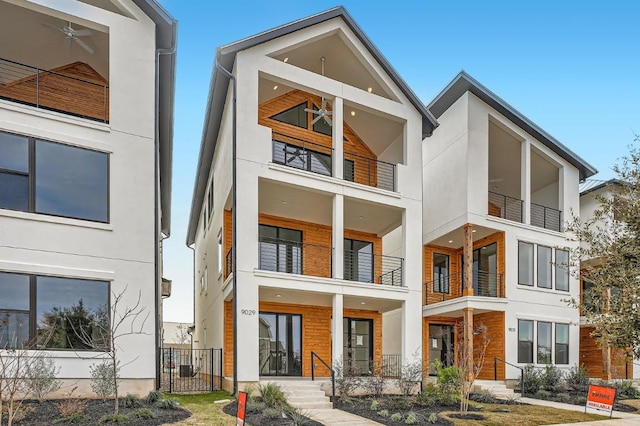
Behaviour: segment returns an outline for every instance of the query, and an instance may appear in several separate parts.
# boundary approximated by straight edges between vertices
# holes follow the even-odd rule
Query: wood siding
[[[11,82],[0,85],[0,97],[49,109],[108,122],[109,118],[109,93],[108,82],[88,64],[80,62],[76,62],[48,71],[41,70],[37,76],[34,68],[33,75]]]
[[[591,333],[594,331],[594,327],[580,327],[579,363],[585,367],[590,378],[608,379],[604,371],[603,352],[595,338],[591,337]],[[620,349],[611,349],[611,379],[625,379],[628,373],[629,378],[633,378],[633,361],[627,362],[624,351]]]
[[[226,279],[229,275],[231,273],[232,265],[226,260],[232,247],[232,234],[233,216],[231,210],[224,210],[223,225],[223,250],[225,266],[225,273],[224,278]]]

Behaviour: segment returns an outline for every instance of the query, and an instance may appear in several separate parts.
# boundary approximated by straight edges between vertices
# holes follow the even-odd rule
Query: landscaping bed
[[[453,406],[446,406],[438,405],[426,406],[417,404],[416,399],[411,397],[407,398],[399,396],[383,396],[376,399],[365,397],[341,398],[336,403],[336,408],[363,417],[370,419],[385,425],[399,425],[403,424],[416,425],[453,425],[452,422],[442,417],[441,412],[448,411],[455,411],[457,403]]]
[[[261,404],[261,398],[254,398],[255,404],[248,404],[245,417],[245,424],[253,426],[279,426],[294,425],[317,426],[323,426],[323,425],[304,416],[304,409],[300,413],[305,419],[293,419],[290,412],[286,408],[269,410],[267,407],[263,408]],[[223,407],[223,412],[231,416],[235,417],[237,412],[237,401],[234,401]]]

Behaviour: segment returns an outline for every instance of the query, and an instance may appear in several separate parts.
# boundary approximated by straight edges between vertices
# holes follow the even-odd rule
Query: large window
[[[474,294],[478,296],[491,297],[495,297],[499,296],[500,288],[500,278],[497,272],[497,243],[492,243],[477,249],[473,250],[473,264],[472,273]],[[461,255],[460,260],[462,267],[461,291],[464,289],[464,273],[466,266],[464,262],[464,255]]]
[[[434,253],[433,258],[433,289],[434,293],[450,293],[449,282],[449,276],[450,272],[449,261],[449,255],[442,254],[438,253]]]
[[[101,281],[21,274],[9,273],[0,273],[0,342],[0,347],[28,347],[34,344],[44,349],[103,350],[108,350],[109,314],[109,282]]]
[[[521,285],[533,286],[535,281],[537,288],[552,289],[563,291],[569,291],[569,251],[565,249],[556,248],[520,241],[518,243],[518,283]]]
[[[552,288],[552,248],[540,245],[539,244],[537,252],[537,286],[541,288]]]
[[[106,153],[0,132],[0,208],[18,210],[102,222],[109,222],[108,172],[109,166],[109,157]]]
[[[569,324],[542,321],[526,320],[520,319],[518,322],[518,363],[531,364],[534,362],[534,352],[536,355],[535,362],[538,364],[554,364],[565,365],[569,364]]]
[[[556,324],[555,345],[555,364],[569,364],[569,324]]]
[[[519,268],[519,278],[518,283],[524,285],[533,286],[533,273],[534,255],[533,244],[528,243],[520,241],[518,244]]]
[[[548,322],[537,322],[537,364],[551,364],[552,360],[552,324]]]
[[[556,249],[555,254],[555,274],[556,290],[569,291],[569,252],[566,250]]]
[[[303,258],[302,231],[266,225],[259,225],[259,268],[264,270],[291,273],[298,274],[302,274],[302,266]]]
[[[518,363],[533,363],[533,321],[527,320],[518,320]]]
[[[372,242],[349,239],[344,238],[344,279],[349,280],[370,283],[374,282],[373,278],[374,272],[374,265],[373,244]]]

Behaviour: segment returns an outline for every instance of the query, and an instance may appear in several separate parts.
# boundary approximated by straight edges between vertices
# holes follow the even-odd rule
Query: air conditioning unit
[[[162,298],[167,298],[171,296],[172,281],[162,277],[161,294]]]

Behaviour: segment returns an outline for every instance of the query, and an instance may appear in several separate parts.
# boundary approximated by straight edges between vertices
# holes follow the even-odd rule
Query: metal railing
[[[435,280],[429,281],[425,283],[425,292],[427,295],[426,302],[429,303],[430,295],[432,300],[434,299],[433,295],[437,295],[437,302],[443,301],[461,296],[464,285],[464,279],[461,273],[453,275],[442,276]],[[472,275],[473,277],[473,284],[474,296],[504,298],[503,274],[495,273],[491,273],[479,270],[474,270]],[[452,293],[451,289],[460,289],[460,296],[456,296],[450,297]]]
[[[362,253],[358,251],[348,250],[344,250],[344,279],[348,280],[361,282],[395,286],[403,286],[403,267],[404,259],[396,257],[369,253]]]
[[[225,279],[232,273],[233,269],[233,261],[232,250],[234,249],[230,248],[226,255],[225,262],[225,268],[224,277]]]
[[[173,348],[163,348],[162,353],[160,381],[160,388],[164,391],[171,393],[187,393],[210,392],[222,389],[223,381],[222,349],[195,349]]]
[[[333,250],[331,247],[313,244],[266,237],[261,237],[259,241],[259,269],[263,270],[296,274],[308,275],[328,278],[332,277],[332,258]]]
[[[549,207],[533,203],[531,203],[531,225],[555,231],[560,232],[562,231],[562,211]]]
[[[345,167],[344,174],[343,179],[354,182],[391,191],[396,191],[396,187],[395,183],[396,177],[396,165],[391,163],[364,156],[351,152],[345,151],[345,166],[347,166],[347,162],[353,166]]]
[[[492,216],[504,218],[505,219],[522,223],[523,221],[523,200],[505,195],[490,191],[488,192],[488,214]]]
[[[402,358],[401,354],[382,354],[382,377],[387,378],[400,378],[402,373]]]
[[[510,363],[498,358],[494,357],[494,381],[497,381],[497,363],[500,362],[518,369],[521,371],[521,378],[520,382],[521,386],[521,397],[525,397],[525,382],[524,369],[521,367]],[[506,374],[505,372],[505,376],[506,378]]]
[[[333,149],[329,147],[286,135],[274,133],[272,143],[272,161],[275,163],[328,176],[332,176],[332,159]]]
[[[75,116],[107,123],[109,119],[109,86],[59,72],[42,69],[6,59],[0,58],[0,98],[40,108]]]
[[[330,366],[320,357],[313,351],[311,351],[311,371],[312,381],[316,380],[315,379],[315,370],[316,366],[314,362],[314,356],[318,360],[329,370],[331,374],[332,388],[332,399],[331,397],[332,404],[332,408],[335,408],[336,395],[335,392],[335,373],[334,369]]]

